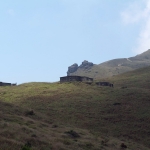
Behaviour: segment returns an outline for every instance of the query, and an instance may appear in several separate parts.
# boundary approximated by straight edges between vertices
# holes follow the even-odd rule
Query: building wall
[[[80,82],[85,81],[93,81],[93,79],[91,78],[78,76],[67,76],[63,77],[60,77],[60,82],[67,82],[78,81],[82,81]]]
[[[85,77],[81,77],[82,79],[81,80],[86,82],[90,82],[88,81],[92,82],[93,80],[93,78]]]
[[[11,86],[11,83],[3,83],[3,86]]]
[[[0,82],[0,86],[11,86],[11,83]]]
[[[64,77],[60,77],[60,82],[66,82],[77,81],[81,81],[81,78],[77,76],[68,76]]]
[[[11,84],[11,86],[16,86],[17,84],[18,83],[15,83]]]

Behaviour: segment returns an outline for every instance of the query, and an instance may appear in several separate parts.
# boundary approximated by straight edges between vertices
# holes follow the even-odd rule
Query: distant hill
[[[79,67],[76,63],[68,67],[67,75],[75,75],[86,76],[91,77],[96,79],[99,78],[109,77],[115,75],[121,74],[125,72],[131,71],[136,69],[141,68],[148,66],[150,66],[150,49],[145,52],[139,55],[133,56],[135,57],[126,58],[122,58],[110,60],[97,65],[87,61],[83,61],[81,65]]]

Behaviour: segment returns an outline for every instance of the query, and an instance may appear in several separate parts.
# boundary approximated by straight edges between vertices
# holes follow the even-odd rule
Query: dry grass
[[[117,75],[134,70],[140,68],[147,67],[145,66],[150,66],[150,50],[147,51],[141,54],[134,57],[132,57],[128,59],[124,58],[115,59],[107,61],[97,65],[91,66],[93,67],[85,68],[80,68],[80,67],[74,72],[69,74],[69,75],[73,75],[86,76],[91,77],[95,79],[101,78],[102,79],[108,77],[110,77],[114,75]]]
[[[71,149],[87,149],[99,150],[97,149],[115,150],[120,149],[123,142],[126,145],[128,150],[146,150],[150,149],[150,105],[150,80],[149,78],[150,68],[145,68],[108,79],[107,80],[114,83],[115,87],[114,88],[106,87],[98,87],[95,85],[89,85],[82,83],[66,83],[62,84],[58,83],[32,83],[24,84],[14,87],[0,87],[0,144],[1,145],[0,149],[4,150],[20,149],[25,143],[30,142],[32,146],[31,149],[35,150],[58,149],[62,150]],[[74,137],[67,133],[77,133],[80,137]]]

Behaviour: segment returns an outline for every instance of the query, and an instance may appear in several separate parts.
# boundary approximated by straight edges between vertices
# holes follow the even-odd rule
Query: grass
[[[113,83],[114,83],[114,88],[106,87],[99,87],[94,84],[90,85],[76,82],[72,83],[30,83],[24,84],[14,87],[0,87],[0,144],[1,145],[0,150],[11,149],[21,149],[27,142],[31,143],[31,150],[62,149],[91,149],[96,150],[100,149],[113,150],[121,149],[121,144],[123,143],[128,146],[126,149],[130,150],[137,149],[146,150],[150,149],[150,108],[150,91],[150,81],[149,77],[150,71],[150,67],[147,68],[141,69],[107,79],[104,79]],[[78,137],[73,138],[74,135],[78,135]]]

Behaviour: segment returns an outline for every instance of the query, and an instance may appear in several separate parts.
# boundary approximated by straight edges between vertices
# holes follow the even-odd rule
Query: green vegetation
[[[31,145],[28,141],[21,149],[22,150],[31,150]]]
[[[110,150],[118,150],[122,149],[133,150],[137,149],[144,150],[149,150],[150,148],[150,95],[150,80],[149,76],[150,72],[150,67],[148,67],[109,78],[104,80],[114,83],[114,88],[106,87],[99,87],[94,84],[90,85],[83,83],[76,82],[72,83],[29,83],[11,87],[0,87],[0,145],[0,150],[19,150],[23,149],[42,150],[68,150],[72,149],[85,150],[97,150],[101,149]]]

